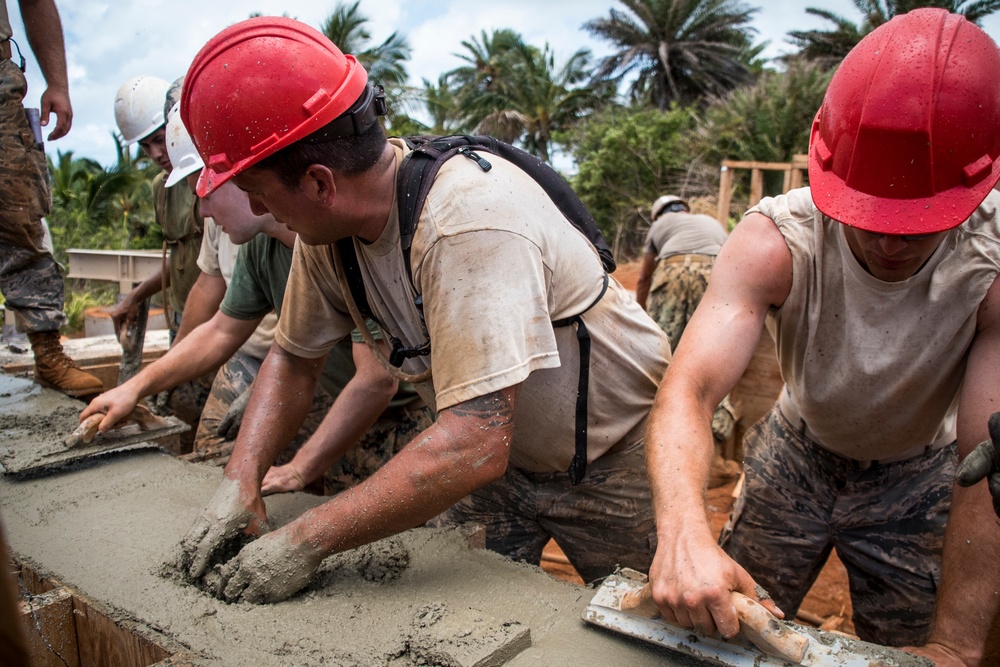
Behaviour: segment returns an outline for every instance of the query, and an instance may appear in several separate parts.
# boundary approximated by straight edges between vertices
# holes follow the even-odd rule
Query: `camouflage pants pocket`
[[[18,330],[24,333],[56,331],[66,323],[66,317],[63,311],[64,295],[64,283],[57,264],[50,253],[20,246],[10,245],[0,239],[0,290],[6,302],[6,307],[17,314]]]
[[[4,82],[6,70],[0,78],[0,242],[25,248],[41,249],[43,233],[39,222],[50,211],[51,197],[48,169],[44,151],[37,147],[21,103],[23,91]],[[8,68],[10,60],[1,65]]]
[[[793,617],[834,548],[849,574],[856,633],[864,640],[891,646],[922,645],[929,628],[939,574],[943,540],[957,458],[953,446],[899,462],[867,465],[832,454],[807,438],[775,408],[745,435],[745,485],[720,540],[721,546],[765,588],[789,617]]]

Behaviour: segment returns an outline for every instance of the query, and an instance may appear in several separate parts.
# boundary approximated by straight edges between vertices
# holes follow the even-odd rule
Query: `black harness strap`
[[[609,285],[609,277],[605,272],[602,290],[595,300],[581,313],[552,322],[552,327],[557,328],[578,324],[576,333],[579,346],[580,364],[579,370],[575,420],[575,450],[568,472],[571,482],[575,485],[581,482],[585,477],[587,465],[588,403],[591,339],[587,328],[581,316],[595,306],[603,297]]]

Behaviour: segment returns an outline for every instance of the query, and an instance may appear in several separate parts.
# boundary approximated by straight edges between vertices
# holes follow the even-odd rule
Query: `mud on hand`
[[[957,475],[958,484],[965,487],[972,486],[985,478],[992,498],[994,511],[1000,518],[1000,412],[992,414],[989,419],[988,426],[991,439],[980,443],[965,459],[958,468]]]
[[[237,481],[224,477],[212,499],[182,541],[178,567],[191,581],[197,582],[212,563],[222,562],[233,553],[233,545],[249,535],[258,535],[270,531],[262,499],[258,494],[246,499]]]
[[[271,603],[286,599],[307,585],[324,558],[316,549],[305,544],[293,542],[286,529],[265,535],[243,548],[237,556],[221,568],[221,597],[231,602],[241,600],[254,603]]]

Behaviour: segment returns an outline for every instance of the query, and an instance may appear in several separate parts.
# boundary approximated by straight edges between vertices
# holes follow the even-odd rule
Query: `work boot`
[[[29,333],[28,337],[34,354],[35,364],[34,379],[44,386],[52,388],[72,397],[84,397],[98,394],[103,391],[103,383],[97,378],[79,369],[75,362],[66,355],[59,338],[58,331]]]

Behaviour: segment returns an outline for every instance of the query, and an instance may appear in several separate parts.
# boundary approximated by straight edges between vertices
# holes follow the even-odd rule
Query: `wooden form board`
[[[790,162],[765,162],[726,160],[721,163],[720,186],[717,214],[717,219],[728,228],[729,214],[732,201],[732,188],[734,171],[738,169],[747,169],[751,171],[751,186],[749,202],[751,208],[763,198],[764,171],[781,171],[785,174],[783,186],[783,193],[801,187],[803,183],[803,174],[808,168],[808,155],[795,155]]]
[[[21,569],[23,586],[30,596],[19,603],[21,617],[34,667],[98,667],[112,665],[119,667],[145,667],[155,664],[171,664],[179,666],[190,663],[178,656],[178,662],[164,662],[172,659],[171,654],[160,646],[115,622],[99,606],[65,586],[58,586],[38,576],[31,568],[22,565]],[[30,589],[49,589],[41,593],[31,593]]]

